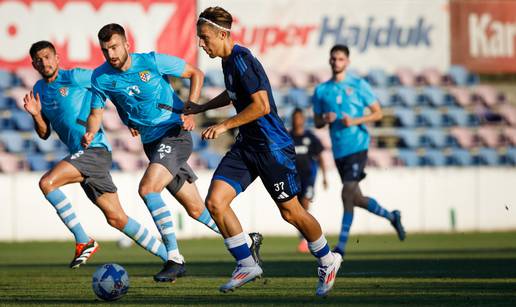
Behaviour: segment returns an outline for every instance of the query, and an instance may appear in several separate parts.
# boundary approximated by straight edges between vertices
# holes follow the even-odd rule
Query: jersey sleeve
[[[324,149],[324,147],[318,137],[311,133],[310,136],[311,140],[311,144],[309,149],[311,157],[312,156],[318,156]]]
[[[316,87],[314,91],[314,95],[312,97],[312,102],[313,110],[314,114],[319,115],[320,115],[323,113],[322,108],[322,102],[320,98],[319,87]]]
[[[251,95],[261,90],[267,90],[267,78],[263,69],[259,63],[252,55],[246,54],[237,54],[235,57],[235,64],[240,75],[241,79],[241,83],[244,90],[246,94]]]
[[[364,105],[365,106],[369,106],[374,103],[377,99],[372,88],[367,81],[366,81],[362,79],[360,82],[359,96],[360,96],[361,101]]]
[[[186,66],[186,62],[182,59],[178,57],[158,53],[154,53],[154,56],[158,72],[162,75],[167,75],[175,77],[180,77],[184,71]]]
[[[71,71],[73,80],[81,87],[87,88],[91,88],[91,86],[92,70],[89,70],[80,68],[76,68]]]
[[[100,109],[105,107],[107,96],[103,90],[102,90],[97,78],[96,78],[94,74],[91,79],[91,89],[92,93],[91,108],[94,109]]]

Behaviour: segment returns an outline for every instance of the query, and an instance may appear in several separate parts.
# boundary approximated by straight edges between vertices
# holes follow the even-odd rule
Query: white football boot
[[[339,269],[342,261],[342,257],[339,253],[333,252],[332,253],[334,257],[334,260],[332,264],[328,266],[318,266],[318,275],[319,279],[316,290],[316,295],[322,297],[326,296],[333,286]]]
[[[249,282],[253,281],[258,278],[261,278],[263,271],[261,267],[257,263],[253,266],[245,266],[237,265],[236,269],[233,271],[231,279],[225,284],[220,287],[219,290],[224,293],[232,291],[244,285]]]

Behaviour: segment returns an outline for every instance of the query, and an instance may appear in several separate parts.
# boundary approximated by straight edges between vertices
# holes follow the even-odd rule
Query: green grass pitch
[[[106,304],[96,299],[91,288],[91,276],[97,266],[104,263],[113,262],[123,265],[129,273],[131,286],[127,295],[113,304],[127,306],[145,306],[174,305],[191,306],[214,305],[278,305],[306,306],[317,305],[353,306],[397,306],[401,305],[420,306],[516,306],[516,232],[498,233],[412,234],[402,244],[392,235],[365,235],[350,237],[347,255],[339,273],[335,287],[328,298],[315,298],[316,268],[314,259],[309,255],[296,254],[297,238],[265,237],[262,252],[265,274],[264,279],[249,284],[230,294],[218,293],[218,286],[227,280],[234,267],[234,262],[225,249],[221,239],[180,240],[180,247],[187,260],[187,276],[174,283],[160,284],[154,283],[151,276],[161,268],[160,261],[137,246],[126,249],[119,249],[114,242],[100,242],[101,248],[88,264],[74,271],[67,267],[73,253],[73,242],[0,243],[0,306],[97,306]],[[329,242],[335,242],[336,238],[332,237]]]

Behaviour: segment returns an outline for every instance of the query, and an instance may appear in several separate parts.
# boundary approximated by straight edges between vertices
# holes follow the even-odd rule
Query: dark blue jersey
[[[225,80],[226,89],[232,101],[237,113],[241,112],[252,102],[251,95],[261,90],[267,91],[270,107],[270,113],[255,120],[239,127],[240,136],[236,139],[238,144],[255,151],[272,151],[281,149],[292,144],[292,141],[282,121],[278,115],[276,106],[273,98],[270,84],[267,76],[261,64],[251,53],[248,49],[238,45],[234,45],[230,57],[226,60],[221,61]]]
[[[305,175],[310,175],[317,166],[317,159],[319,155],[324,149],[324,148],[321,142],[313,133],[306,129],[302,135],[295,135],[292,131],[290,132],[294,142],[296,154],[296,167],[302,178]]]

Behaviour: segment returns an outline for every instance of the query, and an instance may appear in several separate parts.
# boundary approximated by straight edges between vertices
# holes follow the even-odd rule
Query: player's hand
[[[41,112],[41,103],[40,98],[38,92],[35,97],[32,90],[30,93],[25,95],[23,99],[24,103],[24,108],[27,112],[33,116],[38,116]]]
[[[183,114],[186,115],[195,114],[200,113],[205,111],[203,105],[201,105],[191,101],[189,101],[184,105]]]
[[[345,127],[349,127],[354,125],[354,123],[353,118],[349,117],[351,116],[345,115],[344,116],[341,121],[342,121],[342,122]]]
[[[194,115],[187,115],[181,114],[181,119],[183,122],[183,127],[182,125],[183,130],[190,131],[192,131],[195,127],[195,122],[193,116]]]
[[[337,117],[335,112],[327,112],[322,114],[322,117],[325,123],[329,124],[334,122],[336,120],[336,116]]]
[[[132,136],[135,137],[139,136],[139,131],[137,129],[130,127],[129,126],[129,130]]]
[[[202,139],[215,139],[219,136],[224,133],[228,130],[224,124],[222,123],[220,124],[214,125],[209,127],[201,133]]]
[[[86,132],[83,136],[81,141],[81,145],[85,148],[89,148],[88,147],[91,143],[92,142],[95,135],[94,134],[90,132]]]

